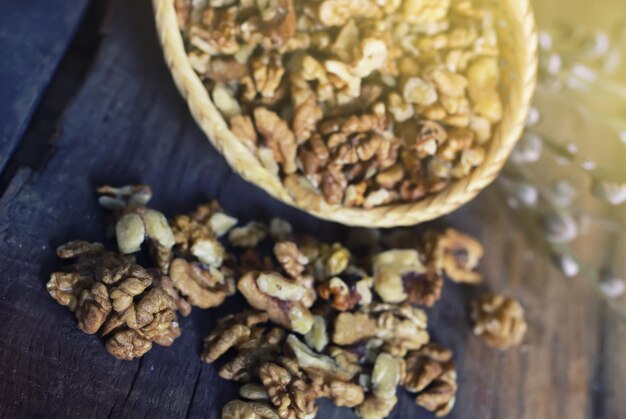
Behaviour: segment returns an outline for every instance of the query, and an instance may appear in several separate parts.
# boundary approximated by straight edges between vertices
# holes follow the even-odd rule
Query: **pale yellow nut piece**
[[[273,297],[286,301],[300,301],[304,296],[306,290],[302,285],[294,282],[288,281],[277,275],[267,274],[261,273],[256,281],[260,290]]]
[[[238,223],[237,219],[222,212],[217,212],[211,216],[209,221],[211,229],[217,237],[221,237],[228,232]]]
[[[399,303],[406,300],[408,296],[404,289],[402,277],[406,272],[424,272],[425,269],[419,258],[419,253],[415,250],[407,249],[405,250],[392,250],[381,253],[374,257],[373,265],[374,275],[374,287],[376,292],[385,302],[394,303]]]
[[[400,382],[402,373],[401,370],[401,360],[387,353],[382,352],[377,358],[373,369],[371,378],[372,388],[374,395],[381,398],[391,398],[395,396],[397,387]]]
[[[142,244],[145,238],[146,232],[146,227],[142,219],[138,214],[130,213],[122,216],[118,221],[115,228],[117,241],[119,250],[122,254],[130,254],[139,251]]]
[[[175,243],[174,235],[166,217],[161,212],[147,208],[142,215],[143,221],[145,225],[146,233],[160,245],[164,247],[171,248]]]
[[[406,82],[403,89],[403,98],[409,103],[425,106],[431,105],[437,102],[438,96],[435,86],[418,77],[411,77]]]

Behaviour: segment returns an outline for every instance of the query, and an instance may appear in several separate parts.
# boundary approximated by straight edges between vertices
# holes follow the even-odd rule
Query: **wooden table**
[[[54,247],[70,239],[104,240],[105,212],[95,203],[94,188],[103,183],[121,184],[140,182],[151,184],[155,194],[152,204],[170,216],[211,198],[219,198],[227,210],[243,220],[283,216],[299,229],[320,234],[327,240],[344,236],[345,228],[313,218],[276,202],[232,172],[193,122],[163,63],[148,1],[54,0],[0,1],[0,249],[0,415],[11,418],[41,417],[50,418],[132,417],[144,418],[218,417],[221,406],[236,394],[236,386],[217,377],[214,367],[200,362],[201,341],[219,315],[233,307],[196,311],[181,322],[183,334],[171,348],[156,347],[141,359],[126,363],[110,357],[98,337],[85,335],[76,328],[72,314],[49,297],[44,285],[56,265]],[[626,324],[597,297],[583,280],[566,280],[545,260],[534,255],[507,210],[486,210],[500,205],[488,190],[471,204],[445,220],[480,237],[487,249],[483,269],[491,288],[519,298],[526,309],[530,329],[522,347],[506,352],[492,351],[469,333],[468,299],[480,291],[446,282],[443,300],[430,312],[432,337],[455,350],[460,388],[452,418],[626,418]],[[393,417],[427,418],[432,416],[416,406],[408,395],[402,395]],[[349,411],[323,402],[319,417],[353,417]]]

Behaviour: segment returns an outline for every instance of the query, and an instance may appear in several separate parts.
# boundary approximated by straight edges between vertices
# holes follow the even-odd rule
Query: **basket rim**
[[[504,107],[504,116],[487,150],[485,161],[467,176],[452,182],[440,191],[415,202],[391,204],[372,208],[349,207],[328,204],[320,195],[311,191],[295,198],[281,180],[267,170],[253,153],[232,133],[223,117],[212,102],[208,91],[192,67],[184,46],[183,38],[179,28],[173,0],[153,0],[153,5],[158,35],[166,62],[179,91],[185,99],[192,115],[208,139],[226,159],[232,169],[249,182],[262,189],[274,198],[320,218],[348,225],[371,227],[392,227],[418,224],[448,214],[471,200],[496,178],[512,151],[522,132],[530,106],[536,83],[537,69],[537,32],[530,0],[505,0],[515,10],[515,19],[509,19],[510,24],[523,35],[525,48],[516,49],[516,56],[523,54],[516,83],[521,84],[521,94],[510,98]],[[512,108],[517,108],[515,115],[507,112]]]

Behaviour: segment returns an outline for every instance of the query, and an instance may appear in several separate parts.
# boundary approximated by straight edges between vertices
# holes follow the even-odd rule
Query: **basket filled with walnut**
[[[473,198],[496,177],[521,133],[535,84],[536,68],[536,31],[528,0],[477,1],[473,0],[153,0],[157,27],[167,63],[197,123],[235,171],[274,197],[317,216],[350,225],[379,226],[411,225],[447,214]]]

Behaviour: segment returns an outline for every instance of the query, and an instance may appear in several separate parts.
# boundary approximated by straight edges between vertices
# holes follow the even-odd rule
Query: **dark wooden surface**
[[[181,322],[183,334],[171,348],[156,347],[140,360],[119,362],[107,354],[100,339],[79,332],[70,312],[53,302],[44,285],[56,264],[54,247],[70,239],[103,240],[104,212],[98,207],[92,190],[101,183],[151,183],[155,194],[153,205],[172,216],[210,198],[219,198],[227,210],[244,221],[278,215],[287,218],[300,230],[319,233],[328,240],[346,235],[344,227],[318,220],[276,202],[235,175],[194,125],[163,64],[148,1],[94,1],[62,63],[57,65],[87,1],[2,2],[0,8],[0,77],[2,112],[0,119],[0,169],[10,160],[0,178],[0,361],[0,416],[11,418],[54,418],[147,417],[151,418],[218,417],[221,406],[234,395],[237,387],[217,377],[214,367],[199,362],[200,342],[220,314],[235,309],[240,302],[232,301],[217,310],[197,311]],[[480,291],[446,282],[443,299],[430,314],[433,339],[453,348],[458,366],[460,391],[452,418],[626,418],[626,324],[581,280],[565,280],[547,261],[533,254],[509,215],[489,190],[470,205],[448,217],[447,221],[482,238],[487,254],[482,268],[492,289],[518,297],[526,308],[530,328],[523,347],[506,352],[491,351],[469,333],[466,301]],[[404,394],[393,414],[398,418],[431,418]],[[42,60],[43,53],[47,64],[19,80],[20,67],[12,68],[4,59],[9,56],[26,67]],[[349,411],[323,403],[319,417],[352,417]],[[40,24],[40,14],[63,23]]]

